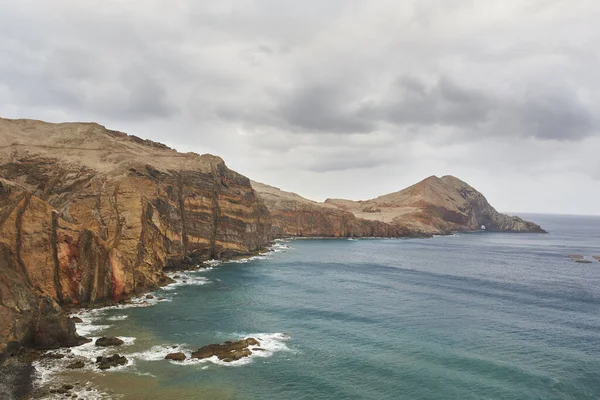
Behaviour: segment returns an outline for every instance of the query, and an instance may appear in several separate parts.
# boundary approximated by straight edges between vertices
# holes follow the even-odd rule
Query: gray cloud
[[[345,133],[354,133],[369,132],[375,129],[377,120],[361,117],[356,105],[351,104],[346,91],[334,86],[315,86],[309,85],[293,91],[287,97],[279,99],[281,106],[275,112],[291,126],[310,131]]]
[[[489,199],[501,209],[537,209],[539,203],[551,211],[596,212],[596,203],[576,195],[585,190],[589,198],[599,198],[597,150],[600,145],[600,61],[594,54],[600,35],[597,25],[600,3],[553,0],[511,0],[492,5],[466,0],[397,1],[337,0],[333,1],[227,0],[216,2],[177,1],[171,5],[158,0],[72,2],[66,0],[17,2],[0,0],[0,115],[7,117],[26,117],[56,120],[95,120],[110,127],[171,144],[185,151],[216,152],[232,166],[256,179],[317,198],[334,197],[365,198],[398,189],[428,175],[454,173],[497,197]],[[569,196],[558,192],[561,185],[569,188]],[[488,185],[491,176],[501,187]],[[517,204],[512,186],[519,188]]]

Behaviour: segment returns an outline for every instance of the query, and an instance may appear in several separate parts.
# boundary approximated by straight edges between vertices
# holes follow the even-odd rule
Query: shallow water
[[[297,240],[277,245],[277,252],[243,263],[224,263],[211,270],[182,275],[177,286],[154,293],[168,299],[150,307],[112,309],[81,314],[88,324],[83,327],[90,336],[113,335],[129,338],[118,352],[130,358],[130,364],[117,370],[98,374],[91,363],[82,371],[53,374],[46,369],[46,381],[62,379],[104,389],[108,397],[130,399],[596,399],[600,398],[600,262],[577,264],[568,259],[566,254],[600,255],[600,217],[527,215],[551,232],[547,235],[478,233],[425,239],[387,240]],[[203,345],[250,336],[258,338],[267,351],[231,364],[215,361],[176,363],[162,360],[167,352],[180,350],[189,353]],[[72,350],[76,357],[96,358],[97,350],[93,345]],[[101,397],[95,391],[90,398]]]

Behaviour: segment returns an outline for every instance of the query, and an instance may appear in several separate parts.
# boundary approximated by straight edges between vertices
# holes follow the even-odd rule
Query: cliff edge
[[[271,214],[272,222],[271,233],[273,237],[287,237],[291,236],[300,237],[406,237],[415,236],[414,232],[400,225],[387,224],[381,221],[358,218],[350,211],[341,209],[332,205],[313,201],[305,198],[295,193],[283,191],[278,188],[261,183],[252,180],[251,184],[265,204]]]
[[[53,124],[39,121],[0,119],[0,175],[3,179],[0,194],[0,250],[2,254],[0,265],[0,319],[11,333],[0,331],[0,353],[7,349],[10,341],[31,345],[37,328],[31,325],[25,315],[42,316],[41,321],[50,320],[54,313],[38,311],[61,305],[83,305],[123,299],[160,286],[168,280],[163,273],[163,267],[193,264],[209,259],[251,254],[265,247],[269,242],[270,218],[268,210],[251,187],[249,179],[229,169],[219,157],[190,153],[182,154],[163,145],[108,129],[93,123]]]
[[[430,234],[446,234],[452,232],[484,230],[496,232],[523,232],[544,233],[545,231],[538,225],[515,216],[511,216],[500,213],[493,208],[482,194],[462,180],[452,176],[445,176],[441,178],[431,176],[418,183],[400,191],[364,201],[354,201],[339,199],[326,199],[325,204],[350,212],[360,218],[403,226],[415,231]]]

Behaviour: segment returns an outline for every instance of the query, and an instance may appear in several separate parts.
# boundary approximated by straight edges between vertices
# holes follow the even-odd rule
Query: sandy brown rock
[[[255,338],[249,338],[236,341],[229,341],[219,344],[213,344],[204,346],[191,354],[191,359],[203,359],[215,356],[219,359],[226,362],[230,362],[238,360],[242,358],[250,356],[252,353],[248,346],[260,346],[260,343]]]
[[[36,203],[28,207],[47,207],[46,214],[56,211],[54,219],[32,220],[33,227],[53,235],[26,235],[43,248],[57,247],[55,263],[59,265],[59,279],[55,282],[52,271],[41,269],[37,271],[43,291],[51,293],[59,283],[61,293],[55,293],[61,302],[81,304],[109,299],[116,300],[158,286],[166,280],[161,268],[215,258],[249,254],[259,250],[269,242],[269,212],[257,197],[248,179],[228,169],[219,157],[189,153],[182,154],[163,145],[107,129],[97,124],[51,124],[38,121],[0,119],[0,177],[16,182],[46,204]],[[31,256],[46,261],[47,253],[37,252]]]
[[[287,237],[291,236],[302,237],[400,237],[415,236],[413,232],[398,225],[391,225],[381,221],[358,218],[350,211],[340,209],[334,206],[323,203],[319,203],[302,197],[294,193],[286,192],[274,187],[257,182],[252,181],[252,185],[264,202],[272,216],[272,237]]]
[[[111,346],[119,346],[125,343],[124,342],[124,341],[116,337],[101,337],[96,340],[95,345],[98,346],[104,347]]]
[[[178,361],[184,361],[188,358],[187,357],[184,353],[180,352],[175,352],[177,353],[170,353],[165,356],[165,359],[169,360]]]
[[[84,367],[85,365],[85,363],[84,362],[79,360],[80,361],[76,361],[66,366],[68,367],[65,368],[70,369],[80,369]]]
[[[99,356],[96,360],[99,369],[104,370],[117,367],[119,366],[126,365],[128,361],[125,357],[118,354],[114,354],[113,356],[105,357]]]
[[[463,181],[452,176],[445,176],[441,178],[432,176],[406,189],[365,201],[354,201],[338,199],[328,199],[324,203],[352,213],[358,217],[370,220],[387,222],[416,231],[432,234],[479,230],[484,226],[486,231],[503,232],[530,232],[541,233],[545,232],[541,227],[531,222],[525,221],[518,217],[505,215],[498,212],[489,204],[483,195]]]
[[[38,121],[0,119],[0,267],[0,353],[13,341],[44,347],[53,347],[78,341],[68,336],[74,333],[73,322],[65,319],[58,304],[82,305],[121,300],[169,282],[162,271],[165,266],[193,265],[207,259],[250,254],[263,248],[269,241],[270,220],[268,211],[251,187],[248,179],[228,169],[222,159],[210,155],[182,154],[163,145],[107,129],[97,124],[51,124]],[[31,325],[41,312],[44,316],[39,324]]]
[[[16,184],[0,179],[0,353],[9,352],[11,347],[24,345],[41,349],[50,349],[81,344],[86,340],[76,335],[74,322],[66,316],[56,301],[56,289],[55,284],[56,270],[52,255],[52,209],[46,202],[32,195]]]

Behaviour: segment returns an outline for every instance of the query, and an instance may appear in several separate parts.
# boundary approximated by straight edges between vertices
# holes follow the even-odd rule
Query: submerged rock
[[[105,357],[99,356],[96,360],[99,369],[104,370],[108,369],[122,365],[126,365],[128,361],[125,357],[118,354],[114,354],[114,355],[109,357]]]
[[[146,299],[154,299],[154,296],[150,294],[148,294],[147,296],[146,294]]]
[[[178,361],[184,361],[188,358],[187,357],[183,352],[177,352],[173,353],[170,353],[165,356],[165,359],[169,360]]]
[[[104,347],[111,346],[119,346],[125,343],[124,342],[124,341],[116,337],[102,337],[98,339],[97,339],[95,343],[96,346],[100,346]]]
[[[229,341],[219,344],[212,344],[204,346],[195,352],[192,353],[191,358],[200,359],[209,358],[215,356],[219,359],[226,362],[230,362],[238,360],[242,358],[250,356],[252,353],[248,346],[260,346],[260,342],[253,338],[249,338],[236,341]]]

